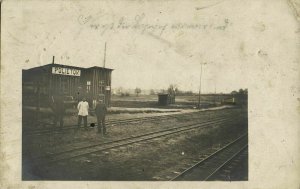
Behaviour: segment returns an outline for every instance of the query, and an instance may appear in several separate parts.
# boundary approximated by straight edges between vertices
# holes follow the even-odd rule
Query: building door
[[[61,85],[61,89],[60,90],[64,95],[68,95],[69,93],[69,89],[70,87],[68,82],[68,78],[67,77],[63,77],[62,80]]]

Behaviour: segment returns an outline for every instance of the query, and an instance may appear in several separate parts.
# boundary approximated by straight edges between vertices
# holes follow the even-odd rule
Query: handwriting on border
[[[151,23],[145,22],[145,15],[144,13],[140,15],[136,15],[132,20],[121,17],[116,21],[107,22],[105,23],[93,22],[93,17],[91,16],[84,17],[82,14],[78,18],[78,22],[82,25],[88,25],[91,29],[95,30],[100,31],[101,35],[104,35],[107,31],[128,30],[134,30],[144,35],[145,32],[155,34],[159,36],[163,35],[166,30],[217,30],[224,31],[230,24],[229,19],[223,19],[223,23],[217,24],[212,23],[208,24],[198,23],[179,23],[181,22],[167,23],[161,22]]]

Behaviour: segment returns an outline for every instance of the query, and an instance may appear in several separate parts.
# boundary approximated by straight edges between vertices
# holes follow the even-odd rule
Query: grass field
[[[153,108],[193,108],[197,107],[198,103],[199,96],[197,95],[193,95],[185,96],[177,95],[175,100],[175,104],[171,104],[166,106],[159,105],[158,102],[158,96],[156,95],[124,96],[113,95],[112,97],[111,106],[114,107],[140,108],[148,108],[146,107]],[[232,95],[224,94],[219,94],[215,95],[201,95],[201,107],[206,108],[220,105],[222,100],[225,99],[232,98]],[[237,99],[237,103],[240,104],[240,103],[244,104],[246,100],[246,96],[240,97],[234,97]]]

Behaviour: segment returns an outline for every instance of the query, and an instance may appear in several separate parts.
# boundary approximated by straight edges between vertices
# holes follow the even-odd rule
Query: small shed
[[[158,95],[158,104],[161,105],[165,106],[169,104],[174,104],[175,102],[175,95],[173,95],[166,93],[161,93],[159,94]]]

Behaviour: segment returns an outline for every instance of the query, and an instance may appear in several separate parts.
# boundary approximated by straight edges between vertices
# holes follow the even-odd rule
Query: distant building
[[[91,106],[95,100],[102,98],[105,102],[107,106],[110,106],[111,100],[111,76],[113,69],[110,69],[96,66],[88,68],[77,67],[58,64],[51,63],[46,65],[25,70],[22,70],[22,85],[23,105],[38,106],[48,106],[52,95],[58,94],[63,95],[67,98],[78,102],[82,97],[86,97]]]
[[[158,96],[158,104],[161,105],[165,106],[171,104],[175,104],[175,96],[174,94],[164,93],[159,93]]]

